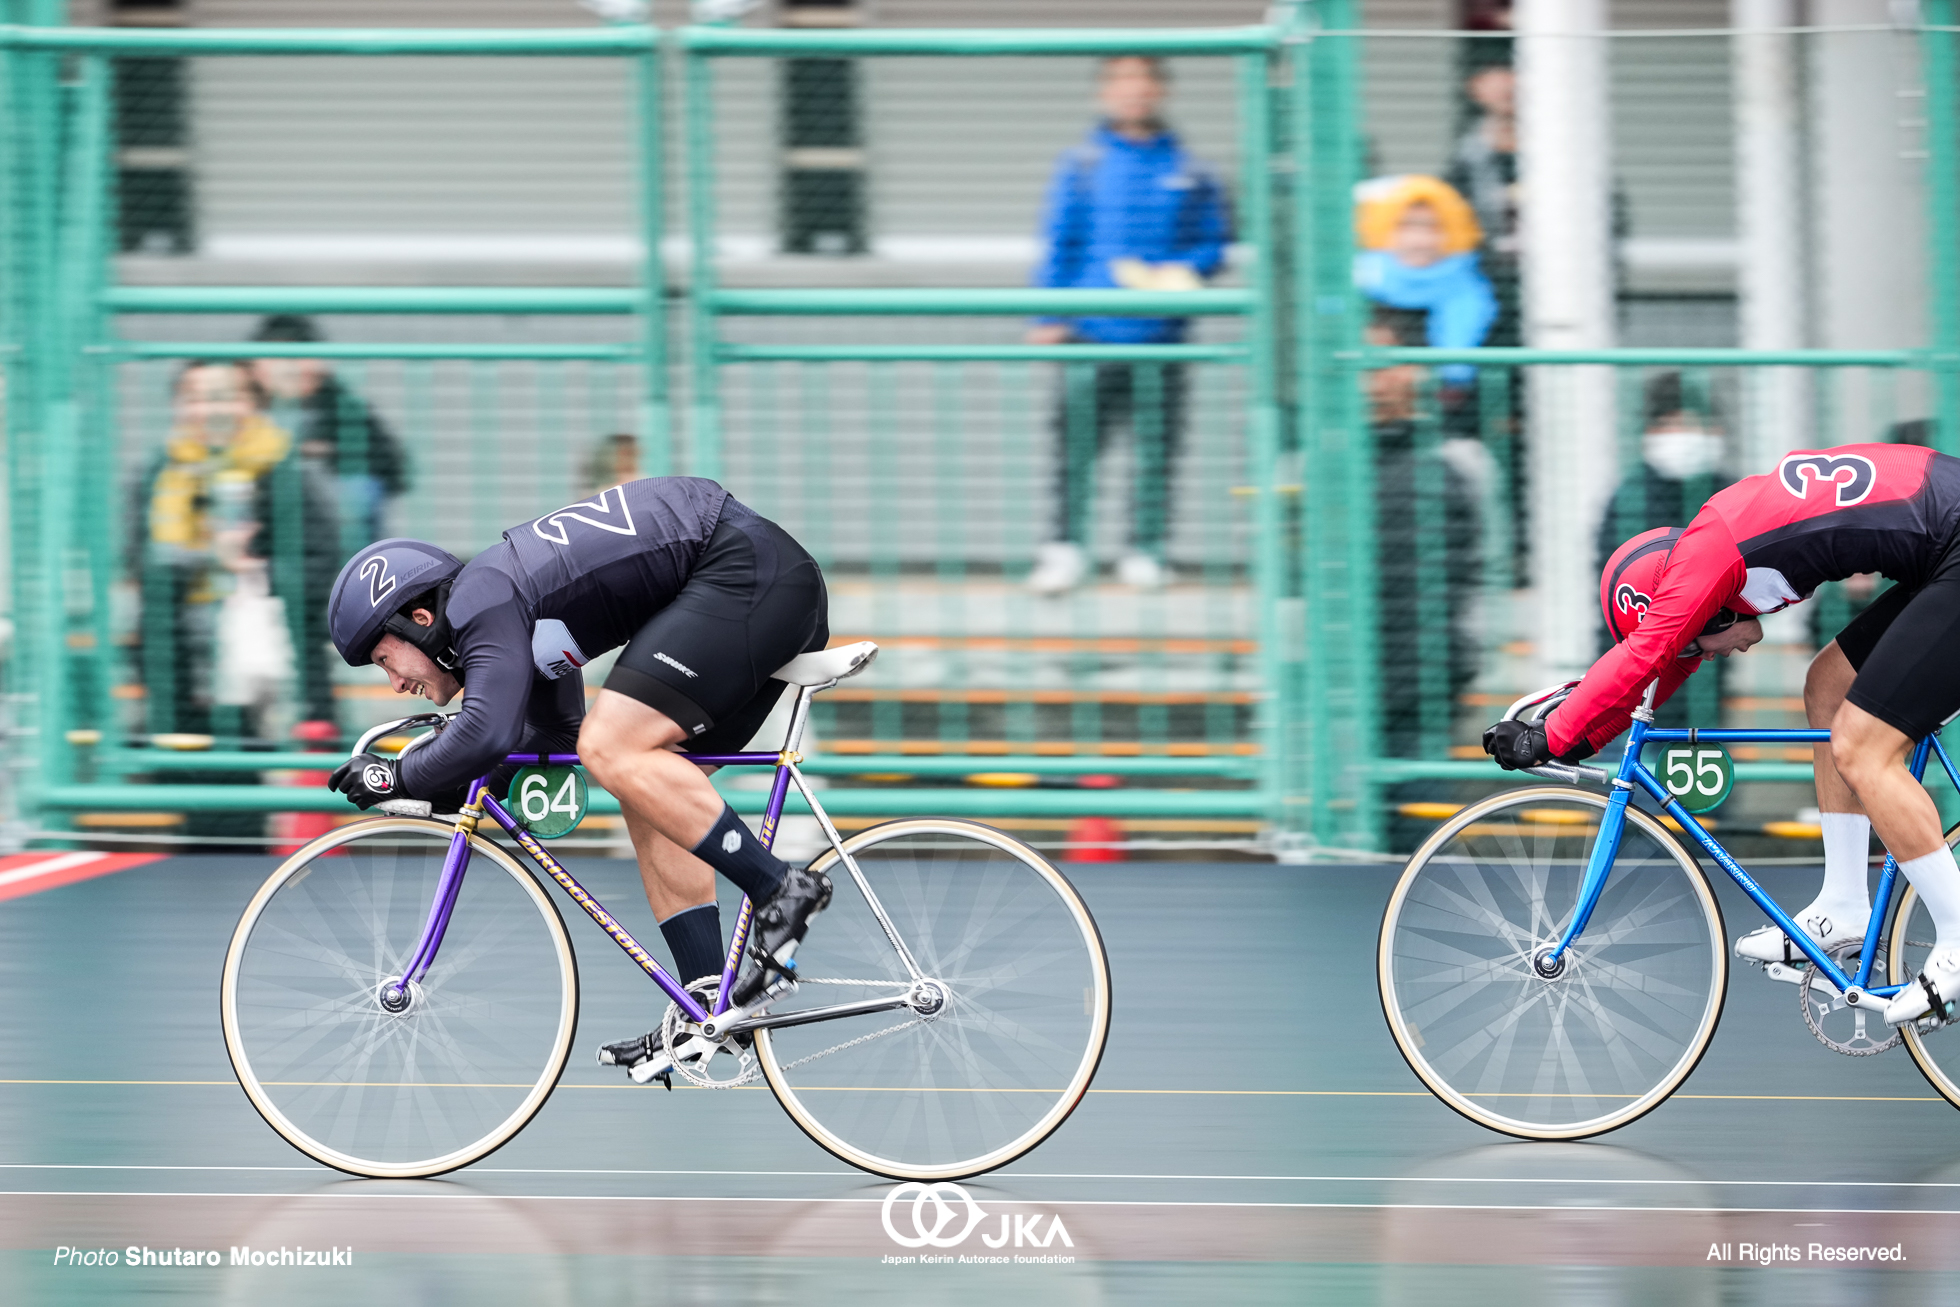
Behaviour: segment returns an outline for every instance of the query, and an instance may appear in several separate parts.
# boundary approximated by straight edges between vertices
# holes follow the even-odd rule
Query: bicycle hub
[[[1534,972],[1542,979],[1551,980],[1559,978],[1566,968],[1566,955],[1556,954],[1553,946],[1545,946],[1536,951],[1531,959]]]

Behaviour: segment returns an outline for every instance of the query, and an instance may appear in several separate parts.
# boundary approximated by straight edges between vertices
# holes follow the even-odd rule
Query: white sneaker
[[[1960,998],[1960,949],[1935,949],[1928,958],[1924,970],[1894,997],[1884,1010],[1884,1019],[1888,1025],[1897,1026],[1928,1016],[1946,1021],[1955,998]]]
[[[1156,557],[1141,551],[1132,551],[1125,554],[1119,561],[1116,568],[1117,577],[1123,584],[1139,589],[1158,589],[1165,585],[1168,579],[1167,569]]]
[[[1869,908],[1857,919],[1849,919],[1812,906],[1795,917],[1796,923],[1827,951],[1862,942],[1869,923]],[[1777,926],[1767,925],[1739,938],[1733,949],[1738,956],[1761,962],[1777,962],[1789,965],[1806,965],[1809,961]]]
[[[1066,542],[1053,542],[1041,545],[1037,552],[1035,564],[1027,579],[1028,588],[1039,595],[1058,595],[1072,589],[1081,582],[1088,569],[1087,557],[1080,546]]]

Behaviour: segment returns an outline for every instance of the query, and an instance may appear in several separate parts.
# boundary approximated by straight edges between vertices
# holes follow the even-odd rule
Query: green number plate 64
[[[509,806],[533,835],[547,839],[560,837],[569,833],[581,823],[588,809],[588,788],[582,772],[578,767],[559,765],[526,765],[514,775],[509,792]]]
[[[1734,766],[1726,750],[1718,746],[1702,743],[1670,745],[1662,751],[1659,775],[1665,790],[1689,812],[1699,814],[1713,810],[1729,796],[1734,784]]]

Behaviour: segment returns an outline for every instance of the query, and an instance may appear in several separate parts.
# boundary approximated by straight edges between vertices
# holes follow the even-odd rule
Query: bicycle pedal
[[[634,1083],[644,1085],[659,1080],[670,1092],[672,1087],[673,1066],[662,1057],[653,1057],[645,1060],[628,1069],[628,1076]]]

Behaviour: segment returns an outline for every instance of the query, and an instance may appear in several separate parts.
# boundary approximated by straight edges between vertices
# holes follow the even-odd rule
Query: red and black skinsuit
[[[1546,719],[1546,741],[1554,757],[1596,751],[1624,731],[1646,687],[1659,677],[1658,702],[1665,701],[1699,665],[1700,658],[1681,655],[1723,607],[1745,617],[1770,613],[1807,598],[1823,583],[1875,571],[1910,589],[1923,584],[1945,552],[1960,521],[1960,460],[1915,445],[1859,444],[1785,454],[1771,473],[1749,477],[1712,496],[1675,543],[1652,596],[1633,596],[1632,603],[1645,602],[1646,614],[1630,635],[1595,662],[1571,696]]]

